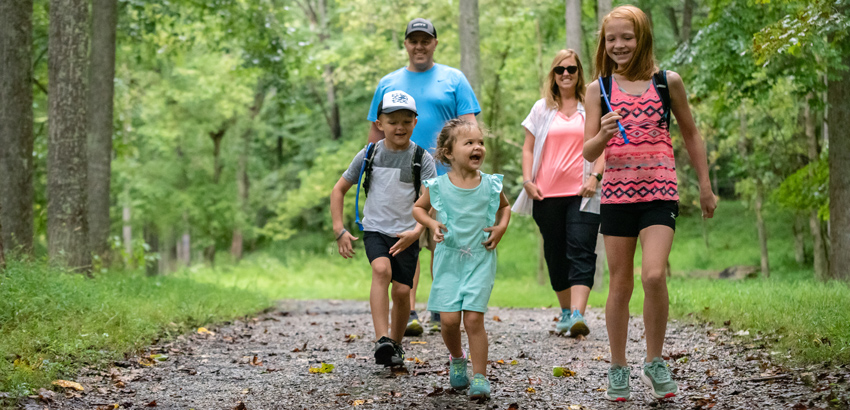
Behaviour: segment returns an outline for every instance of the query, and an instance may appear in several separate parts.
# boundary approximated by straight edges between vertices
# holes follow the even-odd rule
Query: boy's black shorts
[[[622,204],[602,204],[600,208],[601,223],[600,231],[603,235],[623,237],[638,237],[641,230],[650,226],[657,225],[667,226],[675,231],[676,219],[679,214],[678,201],[669,201],[658,200],[649,202]]]
[[[366,253],[371,264],[376,259],[382,257],[388,258],[391,264],[392,276],[392,280],[406,285],[412,287],[420,249],[416,241],[404,250],[395,256],[391,256],[389,252],[390,248],[400,239],[388,236],[381,233],[366,231],[363,236]]]

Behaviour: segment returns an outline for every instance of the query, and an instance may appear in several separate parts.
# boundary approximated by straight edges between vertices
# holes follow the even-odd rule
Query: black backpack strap
[[[376,147],[377,147],[376,143],[369,143],[366,148],[366,151],[364,159],[365,163],[363,185],[364,192],[368,197],[368,192],[370,187],[371,177],[373,161],[375,155]]]
[[[662,108],[663,110],[662,119],[659,125],[669,130],[671,118],[670,114],[671,112],[671,100],[667,80],[666,70],[660,70],[654,74],[652,78],[653,83],[662,101]]]
[[[415,197],[414,202],[418,199],[420,195],[421,181],[421,175],[422,161],[425,151],[421,146],[416,145],[414,154],[413,158],[412,167],[413,181],[415,193]]]
[[[610,97],[611,95],[612,80],[612,76],[601,77],[605,93]],[[602,111],[601,114],[603,116],[609,112],[608,105],[604,100],[605,96],[604,98],[600,89],[600,98]]]

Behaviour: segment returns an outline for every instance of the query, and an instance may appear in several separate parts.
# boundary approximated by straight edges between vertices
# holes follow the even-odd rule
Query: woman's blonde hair
[[[649,19],[643,11],[633,5],[624,5],[616,8],[604,17],[599,33],[595,61],[594,78],[611,76],[615,69],[627,79],[631,81],[642,80],[649,80],[658,69],[655,62],[653,47],[653,40],[651,24]],[[619,67],[606,53],[606,24],[613,19],[624,19],[633,23],[637,46],[632,58],[624,67]]]
[[[483,130],[478,125],[466,120],[457,118],[448,120],[440,132],[437,139],[437,146],[434,155],[434,159],[448,166],[452,165],[448,157],[452,151],[452,147],[456,141],[458,135],[461,130],[477,130],[483,134]]]
[[[562,49],[556,53],[550,68],[546,85],[543,90],[543,95],[549,108],[560,109],[561,100],[560,89],[557,84],[556,79],[556,75],[553,70],[564,60],[570,57],[574,57],[577,65],[578,69],[575,75],[576,77],[575,98],[580,102],[584,103],[585,83],[583,68],[578,54],[573,49]]]

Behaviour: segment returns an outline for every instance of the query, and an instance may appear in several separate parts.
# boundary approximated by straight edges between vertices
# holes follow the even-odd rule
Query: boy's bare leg
[[[415,310],[416,302],[416,290],[418,289],[418,285],[420,274],[420,264],[418,260],[417,261],[415,272],[413,280],[413,285],[410,289],[410,295],[409,299],[410,305],[410,310]],[[410,246],[418,246],[417,242]]]
[[[388,336],[389,318],[389,302],[388,291],[391,280],[391,265],[389,259],[385,257],[376,258],[372,263],[372,279],[370,291],[370,303],[372,318],[376,336],[376,340],[383,336]]]
[[[471,359],[473,367],[473,374],[478,373],[487,376],[488,340],[488,336],[484,327],[484,314],[480,312],[464,311],[463,316],[464,327],[468,336]],[[445,321],[443,327],[445,333]]]
[[[442,330],[442,338],[452,357],[459,358],[463,356],[460,327],[461,319],[461,312],[441,312]]]
[[[407,324],[410,313],[410,297],[411,287],[396,281],[392,281],[392,289],[391,289],[393,304],[391,312],[392,316],[391,326],[392,326],[390,338],[400,343],[403,337]]]

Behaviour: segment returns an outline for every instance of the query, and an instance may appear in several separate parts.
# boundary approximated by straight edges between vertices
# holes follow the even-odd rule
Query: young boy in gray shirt
[[[386,136],[372,147],[368,197],[364,206],[363,233],[365,249],[372,268],[370,304],[376,338],[374,356],[377,364],[388,366],[403,365],[404,353],[401,343],[410,313],[410,293],[419,253],[418,241],[423,227],[412,218],[412,211],[418,188],[414,184],[437,176],[433,158],[428,152],[422,152],[419,179],[414,175],[417,146],[409,140],[417,121],[415,100],[404,91],[391,91],[384,95],[378,110],[379,114],[375,124]],[[357,183],[366,155],[366,149],[362,149],[356,156],[331,192],[331,210],[334,232],[341,257],[350,258],[354,255],[352,242],[358,239],[343,227],[343,199],[347,191]],[[389,304],[388,291],[391,285],[392,299],[392,330],[389,330]]]

